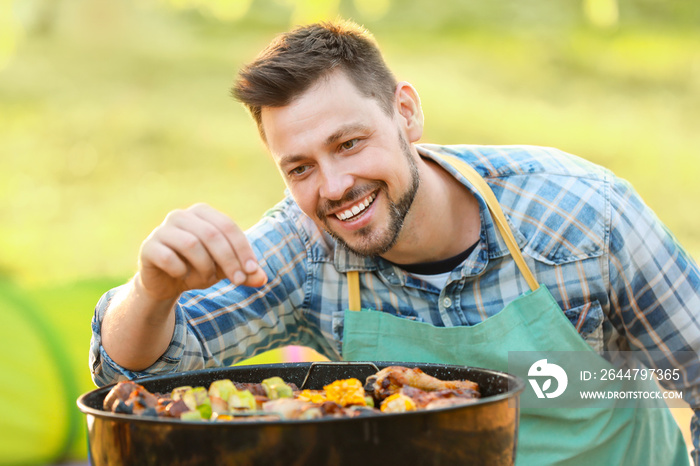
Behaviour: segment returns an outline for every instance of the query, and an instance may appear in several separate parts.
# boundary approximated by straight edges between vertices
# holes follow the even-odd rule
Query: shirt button
[[[452,303],[452,301],[449,297],[445,297],[443,300],[443,306],[444,308],[448,308],[451,307]]]

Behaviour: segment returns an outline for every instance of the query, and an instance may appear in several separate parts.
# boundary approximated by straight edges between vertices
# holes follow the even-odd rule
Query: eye
[[[359,141],[358,137],[344,142],[340,145],[341,148],[345,150],[349,150],[353,148],[358,142]]]
[[[288,174],[290,176],[298,176],[302,175],[308,170],[309,166],[307,165],[301,165],[289,171]]]

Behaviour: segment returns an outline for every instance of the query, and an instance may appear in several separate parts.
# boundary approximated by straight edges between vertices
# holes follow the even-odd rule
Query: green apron
[[[371,310],[360,310],[358,272],[348,272],[351,299],[350,308],[344,315],[343,358],[350,361],[378,360],[404,362],[429,362],[483,367],[507,372],[509,368],[509,352],[539,352],[544,353],[575,351],[584,352],[597,363],[600,369],[613,369],[612,365],[596,353],[578,334],[547,289],[538,285],[524,261],[496,199],[486,183],[473,168],[461,160],[450,157],[450,163],[470,181],[485,199],[493,218],[513,257],[532,290],[510,302],[501,312],[474,326],[438,327]],[[602,407],[555,408],[543,409],[521,405],[517,465],[688,465],[689,456],[679,429],[662,399],[650,402],[657,408],[651,408],[648,399],[642,408],[635,409],[628,401]],[[622,390],[622,381],[606,384],[607,390]],[[638,389],[655,390],[653,382],[638,383]]]

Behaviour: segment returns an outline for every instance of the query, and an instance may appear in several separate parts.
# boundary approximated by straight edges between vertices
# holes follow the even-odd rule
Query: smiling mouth
[[[368,207],[372,204],[376,197],[376,192],[374,192],[348,209],[338,213],[333,214],[340,220],[343,221],[348,221],[353,219],[364,211]]]

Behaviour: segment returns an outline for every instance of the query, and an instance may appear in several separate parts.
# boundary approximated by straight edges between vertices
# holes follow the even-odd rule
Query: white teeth
[[[353,217],[363,211],[369,206],[376,197],[376,194],[373,193],[362,201],[357,204],[349,209],[343,212],[335,214],[337,215],[335,216],[341,220],[347,220]]]

